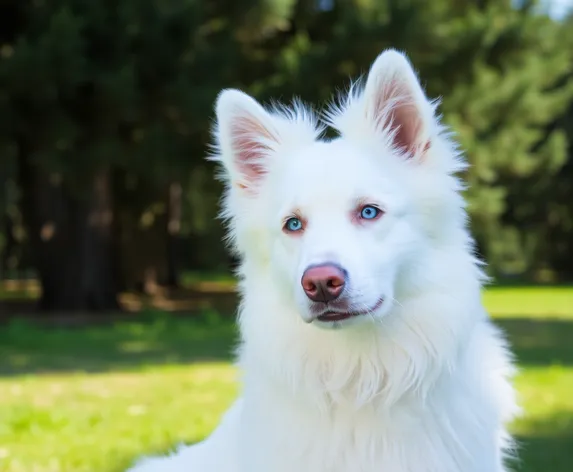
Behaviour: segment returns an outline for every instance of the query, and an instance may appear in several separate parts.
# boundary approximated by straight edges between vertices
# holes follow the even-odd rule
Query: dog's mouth
[[[368,309],[356,311],[329,310],[325,311],[316,317],[317,320],[324,322],[330,322],[341,321],[362,316],[372,314],[382,306],[384,299],[380,298],[375,304],[375,305]]]

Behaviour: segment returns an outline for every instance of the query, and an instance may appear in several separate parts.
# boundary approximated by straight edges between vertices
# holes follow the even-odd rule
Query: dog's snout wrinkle
[[[347,275],[346,271],[336,264],[328,263],[311,266],[305,270],[301,280],[301,284],[308,298],[313,301],[326,303],[337,299],[343,291],[346,284]]]

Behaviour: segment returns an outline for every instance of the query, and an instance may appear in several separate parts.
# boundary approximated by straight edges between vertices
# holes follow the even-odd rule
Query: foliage
[[[2,269],[35,267],[42,281],[45,298],[42,307],[88,309],[113,307],[115,292],[147,285],[148,278],[160,283],[177,283],[177,273],[186,268],[216,270],[227,269],[229,262],[220,243],[222,229],[215,217],[220,190],[204,157],[209,151],[213,101],[222,87],[239,87],[263,100],[288,100],[293,94],[321,107],[335,89],[347,88],[349,79],[363,73],[382,48],[395,47],[407,52],[421,76],[429,96],[442,98],[441,112],[458,137],[471,165],[467,175],[469,208],[479,249],[496,276],[573,278],[573,249],[570,235],[573,228],[571,172],[573,132],[570,125],[573,93],[572,20],[556,21],[543,14],[535,1],[359,0],[250,0],[239,3],[226,0],[129,0],[122,2],[73,0],[7,1],[0,6],[0,183],[6,190],[0,197]],[[75,300],[65,299],[71,291],[78,294]]]

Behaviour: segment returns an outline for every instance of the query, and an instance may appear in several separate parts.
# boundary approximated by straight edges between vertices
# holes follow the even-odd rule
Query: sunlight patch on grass
[[[573,319],[573,287],[495,287],[484,291],[483,301],[490,314],[495,317],[522,317],[568,319]]]
[[[525,415],[516,421],[513,428],[516,433],[537,434],[544,433],[553,434],[573,432],[573,367],[551,366],[544,368],[529,368],[521,372],[516,378],[516,387],[518,391],[519,401],[524,409]]]
[[[164,450],[181,441],[192,442],[199,440],[214,428],[220,416],[237,394],[236,370],[225,363],[209,363],[183,367],[160,367],[140,373],[119,373],[84,375],[54,375],[0,380],[0,442],[4,456],[0,461],[0,470],[12,472],[30,472],[34,470],[45,472],[73,472],[114,471],[126,466],[129,458],[143,451],[157,451]]]

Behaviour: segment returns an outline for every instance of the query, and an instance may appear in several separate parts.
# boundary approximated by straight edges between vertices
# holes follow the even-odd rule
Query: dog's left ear
[[[364,91],[365,108],[366,118],[375,131],[388,135],[393,146],[409,158],[421,158],[431,146],[430,131],[434,111],[432,106],[427,99],[412,67],[406,56],[395,50],[390,49],[380,54],[371,67]]]

